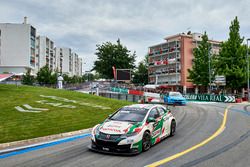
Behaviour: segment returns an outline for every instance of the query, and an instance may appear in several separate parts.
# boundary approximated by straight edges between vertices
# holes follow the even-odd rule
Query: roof
[[[142,88],[151,89],[155,89],[160,86],[158,85],[152,84],[148,84],[146,85]]]
[[[156,105],[157,104],[135,104],[127,106],[124,107],[132,108],[136,108],[149,109]]]
[[[15,74],[0,74],[0,82],[5,80],[6,79],[7,79]]]

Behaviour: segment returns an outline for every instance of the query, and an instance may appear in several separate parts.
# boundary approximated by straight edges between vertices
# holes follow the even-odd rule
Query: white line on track
[[[221,112],[218,113],[223,117],[224,117],[224,114]]]

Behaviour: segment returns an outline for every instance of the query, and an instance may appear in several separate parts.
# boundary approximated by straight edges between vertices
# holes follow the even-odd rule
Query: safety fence
[[[126,94],[116,93],[104,92],[100,92],[99,95],[105,97],[114,99],[123,100],[129,101],[132,102],[141,102],[139,101],[143,100],[144,97],[142,96],[136,95]]]

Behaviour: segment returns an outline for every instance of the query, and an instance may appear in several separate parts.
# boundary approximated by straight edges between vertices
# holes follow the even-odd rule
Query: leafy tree
[[[31,69],[28,69],[25,75],[23,75],[22,80],[22,84],[27,85],[33,85],[35,81],[35,77],[31,75]]]
[[[228,40],[222,43],[221,45],[221,49],[217,58],[216,65],[216,73],[220,75],[224,75],[226,78],[226,87],[234,90],[238,90],[242,87],[243,87],[246,82],[246,47],[242,45],[244,38],[241,38],[239,33],[240,27],[239,22],[237,17],[235,17],[235,19],[231,22],[229,36]]]
[[[140,84],[140,85],[144,85],[148,84],[148,55],[146,55],[144,60],[140,62],[137,69],[134,73],[133,83]]]
[[[70,83],[70,77],[66,74],[64,74],[62,75],[64,84]]]
[[[52,70],[49,69],[48,65],[47,65],[43,67],[38,71],[37,76],[37,80],[40,85],[53,84],[55,84],[57,79],[57,75],[55,74],[56,73],[52,74]]]
[[[119,38],[116,45],[110,42],[103,43],[102,45],[97,45],[97,52],[95,53],[97,56],[97,61],[94,62],[94,66],[93,70],[97,70],[95,71],[100,74],[100,77],[108,79],[112,79],[113,77],[113,72],[112,67],[115,66],[117,70],[118,69],[132,69],[136,66],[134,65],[135,59],[135,51],[132,55],[131,53],[132,52],[126,48],[128,47],[126,47],[121,44]]]
[[[211,64],[213,64],[212,62],[211,49],[211,45],[208,40],[208,35],[207,37],[206,31],[202,37],[202,40],[198,46],[197,48],[194,48],[193,53],[194,57],[192,69],[188,69],[189,75],[188,77],[189,81],[193,82],[194,84],[203,86],[207,87],[209,84],[209,61],[210,61],[211,68],[212,70],[212,66]],[[212,73],[211,74],[211,78],[213,78]],[[210,56],[210,60],[209,60],[209,56]]]
[[[83,75],[83,79],[86,81],[94,81],[95,77],[94,74],[90,73],[86,73]]]

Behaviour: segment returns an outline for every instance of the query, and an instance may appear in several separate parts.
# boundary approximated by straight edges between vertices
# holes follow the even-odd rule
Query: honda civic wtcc
[[[176,128],[176,121],[174,117],[170,111],[165,107],[161,105],[145,104],[133,104],[135,105],[125,106],[121,108],[113,114],[108,117],[104,122],[95,126],[92,130],[91,144],[89,147],[91,150],[105,153],[120,154],[137,154],[143,151],[149,150],[151,146],[159,142],[163,139],[168,136],[173,136],[175,132]]]

